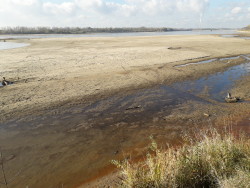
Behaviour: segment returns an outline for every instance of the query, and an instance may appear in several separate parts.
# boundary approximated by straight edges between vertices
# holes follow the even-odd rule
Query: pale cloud
[[[39,2],[37,1],[39,0],[11,0],[11,3],[22,6],[31,6]]]
[[[191,11],[198,12],[202,12],[208,6],[209,0],[174,0],[176,1],[170,0],[126,0],[127,4],[136,6],[138,10],[139,11],[150,14],[159,13],[165,12],[166,13],[174,11],[183,12],[193,12]]]
[[[124,4],[120,6],[118,10],[118,12],[122,12],[123,14],[124,15],[128,17],[136,14],[137,10],[137,7],[132,5],[130,5]]]
[[[116,10],[118,4],[111,2],[106,2],[103,0],[90,0],[92,1],[86,0],[75,0],[74,2],[76,6],[77,6],[83,10],[87,10],[91,12],[92,11],[99,13],[109,13],[114,11],[115,10]]]
[[[203,18],[203,27],[225,27],[230,24],[236,25],[237,24],[248,24],[250,8],[250,4],[249,0],[243,0],[237,2],[230,0],[221,7],[212,7],[213,2],[221,0],[125,0],[121,1],[113,0],[64,0],[60,1],[44,0],[0,0],[0,27],[7,26],[60,26],[103,27],[134,27],[138,26],[167,27],[199,27],[200,19]],[[224,25],[221,24],[215,25],[216,20],[220,20],[220,23],[224,22]],[[242,21],[235,23],[229,21],[233,19]]]
[[[168,12],[170,11],[170,7],[173,7],[173,3],[171,1],[157,0],[148,0],[150,1],[144,1],[139,3],[141,4],[137,4],[138,9],[143,12],[147,14],[155,14],[164,12]]]
[[[104,6],[104,2],[101,0],[92,0],[90,1],[86,0],[88,1],[84,0],[75,0],[74,2],[75,4],[83,9],[95,8],[99,8]]]
[[[232,14],[237,14],[241,12],[242,8],[240,7],[234,7],[231,11]]]
[[[71,2],[65,2],[60,4],[56,4],[48,2],[43,4],[43,10],[46,12],[51,13],[56,15],[61,14],[70,14],[74,12],[76,8],[75,4]]]
[[[208,5],[209,1],[210,0],[178,0],[176,1],[177,5],[177,8],[182,11],[188,11],[203,12]]]

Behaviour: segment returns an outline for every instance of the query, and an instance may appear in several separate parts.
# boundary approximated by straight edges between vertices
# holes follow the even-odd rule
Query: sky
[[[0,0],[0,27],[28,26],[29,27],[45,26],[52,27],[107,27],[161,27],[184,28],[197,28],[201,27],[218,28],[241,28],[250,24],[250,0]]]

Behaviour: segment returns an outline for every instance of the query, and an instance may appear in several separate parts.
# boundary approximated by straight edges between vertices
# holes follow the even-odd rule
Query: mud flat
[[[238,38],[224,38],[216,36],[173,36],[106,38],[78,38],[46,39],[18,40],[32,45],[23,48],[0,51],[1,66],[0,74],[15,83],[6,87],[0,87],[1,98],[0,129],[0,145],[4,158],[7,178],[10,182],[11,187],[27,186],[32,187],[89,187],[91,182],[113,171],[114,167],[110,165],[109,160],[132,156],[139,157],[144,154],[151,134],[161,143],[179,144],[182,132],[194,128],[202,128],[211,123],[224,123],[233,119],[239,121],[247,119],[250,113],[249,92],[249,61],[246,57],[250,54],[249,45],[250,41]],[[241,102],[234,104],[225,104],[223,99],[227,91],[242,98]]]

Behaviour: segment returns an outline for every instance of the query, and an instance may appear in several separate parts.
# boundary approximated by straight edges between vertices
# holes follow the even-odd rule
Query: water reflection
[[[197,95],[204,94],[208,94],[209,98],[222,102],[224,101],[224,96],[226,96],[226,93],[231,89],[235,82],[244,76],[249,74],[250,72],[250,62],[243,64],[234,66],[223,72],[221,72],[211,75],[207,77],[203,77],[195,81],[190,81],[177,83],[173,85],[174,87],[179,89],[183,91],[187,91],[190,93]]]

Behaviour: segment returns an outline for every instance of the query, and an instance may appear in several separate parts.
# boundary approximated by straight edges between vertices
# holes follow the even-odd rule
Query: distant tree
[[[250,30],[250,25],[246,26],[248,27],[243,28],[243,30]]]
[[[158,28],[146,27],[137,27],[131,28],[133,27],[111,28],[113,27],[105,28],[95,28],[87,27],[83,28],[79,27],[21,27],[17,26],[19,27],[6,27],[0,28],[0,34],[76,34],[97,33],[116,33],[137,32],[159,32],[180,31],[189,31],[194,29],[181,29],[162,27]],[[209,30],[212,28],[208,28]],[[203,29],[206,30],[208,29]]]

